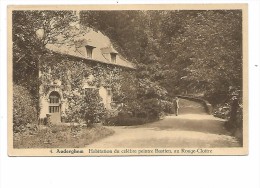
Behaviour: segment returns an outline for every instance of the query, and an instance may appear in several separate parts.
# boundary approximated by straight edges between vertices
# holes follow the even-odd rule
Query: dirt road
[[[205,147],[235,147],[240,146],[238,142],[234,137],[230,136],[228,132],[223,128],[224,120],[205,114],[185,114],[177,116],[168,116],[161,120],[157,122],[136,126],[129,126],[111,127],[115,132],[115,134],[90,145],[87,147],[98,148],[111,148],[116,147],[118,148],[123,147],[132,148],[137,147],[141,148],[160,147]]]

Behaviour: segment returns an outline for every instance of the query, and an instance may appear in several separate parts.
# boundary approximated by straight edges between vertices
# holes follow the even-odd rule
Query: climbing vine
[[[131,74],[119,67],[109,65],[105,65],[98,63],[85,62],[82,60],[74,60],[70,58],[60,57],[57,54],[57,59],[54,55],[45,58],[40,68],[40,80],[42,87],[42,95],[44,96],[54,88],[52,87],[58,87],[62,92],[63,98],[66,102],[67,106],[66,111],[67,121],[76,122],[81,122],[81,121],[93,123],[99,121],[102,117],[104,113],[104,105],[100,105],[102,98],[98,94],[98,88],[102,87],[111,89],[111,90],[115,99],[122,101],[122,99],[126,98],[127,92],[122,92],[122,85],[125,84],[124,78],[126,74],[131,75]],[[86,87],[97,88],[93,90],[85,89]]]

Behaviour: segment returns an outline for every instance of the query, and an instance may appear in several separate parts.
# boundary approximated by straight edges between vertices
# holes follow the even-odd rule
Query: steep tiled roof
[[[89,46],[94,47],[92,52],[92,56],[91,60],[97,61],[103,63],[116,65],[130,68],[134,68],[134,65],[121,56],[113,47],[111,42],[109,38],[100,32],[99,31],[95,31],[92,29],[88,28],[87,32],[83,34],[80,34],[75,37],[74,38],[74,43],[70,45],[62,44],[63,45],[57,44],[47,44],[46,46],[49,50],[62,54],[70,55],[84,59],[89,59],[91,58],[87,58],[86,46]],[[117,54],[116,61],[115,63],[111,61],[110,53],[115,53]]]

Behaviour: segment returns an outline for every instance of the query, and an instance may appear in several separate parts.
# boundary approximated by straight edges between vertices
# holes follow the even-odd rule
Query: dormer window
[[[86,47],[87,57],[88,58],[92,59],[93,57],[93,50],[95,47],[88,45],[84,46]]]
[[[116,63],[116,61],[117,53],[110,53],[111,55],[111,61],[112,63]]]
[[[107,88],[107,95],[111,96],[112,94],[112,92],[111,88]]]

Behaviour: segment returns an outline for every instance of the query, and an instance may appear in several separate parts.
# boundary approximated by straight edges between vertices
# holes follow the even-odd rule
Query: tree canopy
[[[13,59],[13,80],[15,84],[23,85],[31,91],[35,96],[38,92],[38,88],[37,86],[38,78],[39,63],[42,57],[46,54],[47,50],[45,47],[47,44],[61,42],[57,40],[58,36],[65,38],[64,43],[71,39],[73,37],[69,31],[70,23],[76,22],[77,18],[73,12],[74,11],[13,11],[12,18]]]
[[[138,80],[139,90],[137,88],[137,95],[142,98],[170,98],[175,95],[198,95],[205,96],[214,103],[218,103],[217,99],[225,99],[232,91],[242,91],[242,10],[236,10],[162,10],[158,11],[154,10],[140,11],[142,10],[126,10],[124,11],[80,11],[79,17],[72,11],[14,11],[12,16],[13,22],[13,73],[14,83],[27,87],[31,93],[37,93],[38,74],[39,64],[42,56],[47,52],[45,46],[50,43],[68,43],[73,36],[77,35],[77,31],[72,31],[72,24],[78,21],[84,26],[91,27],[104,33],[110,38],[118,51],[125,57],[137,65],[136,76]]]
[[[202,95],[207,97],[211,100],[218,98],[223,99],[232,91],[242,89],[242,10],[181,10],[179,11],[82,11],[80,15],[80,20],[82,24],[94,28],[103,32],[111,38],[116,44],[118,50],[130,60],[137,63],[138,69],[137,77],[141,80],[145,80],[157,85],[167,90],[169,96],[180,94]],[[211,101],[217,103],[218,101]]]

